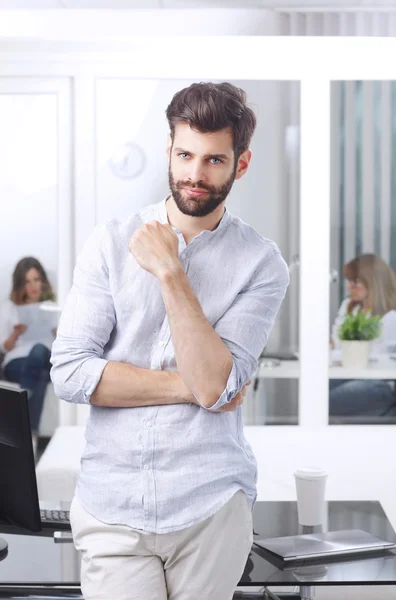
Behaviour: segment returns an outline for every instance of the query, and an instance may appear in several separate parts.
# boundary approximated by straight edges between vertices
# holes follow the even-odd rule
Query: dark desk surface
[[[299,585],[339,585],[396,584],[396,552],[392,551],[385,554],[360,557],[352,560],[338,559],[327,560],[325,564],[312,561],[302,561],[295,567],[283,566],[261,548],[253,545],[245,570],[239,585],[247,586],[266,585],[294,586]],[[396,542],[396,535],[379,502],[360,501],[330,501],[326,503],[327,517],[327,530],[361,529],[392,542]],[[254,537],[273,537],[300,534],[298,522],[296,502],[283,502],[257,502],[254,509]]]
[[[320,565],[304,563],[293,569],[289,567],[283,569],[268,561],[265,551],[253,546],[239,586],[248,586],[278,585],[285,586],[307,585],[386,584],[396,584],[396,553],[389,553],[383,556],[369,557],[352,560],[333,560]],[[17,535],[0,532],[0,536],[8,540],[9,548],[7,557],[0,562],[0,592],[20,586],[19,591],[38,589],[40,585],[47,589],[47,593],[57,585],[77,591],[79,585],[80,559],[72,544],[55,544],[51,537]],[[396,541],[396,535],[379,502],[331,501],[327,503],[327,530],[362,529],[390,541]],[[271,537],[297,534],[299,533],[296,502],[267,502],[256,502],[254,510],[254,533],[264,537]]]

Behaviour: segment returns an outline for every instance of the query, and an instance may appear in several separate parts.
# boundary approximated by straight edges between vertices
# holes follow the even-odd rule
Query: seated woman
[[[381,315],[382,332],[380,337],[372,342],[370,356],[374,357],[388,352],[396,343],[396,278],[391,268],[380,258],[373,254],[362,254],[348,263],[344,267],[344,275],[348,281],[349,295],[342,303],[332,329],[331,341],[333,348],[340,348],[340,341],[338,335],[338,329],[348,312],[355,314],[359,310],[367,311],[374,315]],[[377,379],[349,380],[342,379],[338,380],[332,379],[329,383],[330,387],[329,402],[329,413],[331,417],[367,417],[396,416],[396,396],[394,390],[394,382]]]
[[[37,444],[37,434],[47,385],[49,381],[51,347],[56,335],[56,318],[54,314],[40,309],[40,303],[45,300],[55,300],[55,296],[43,267],[38,260],[32,257],[27,257],[20,260],[14,269],[10,299],[5,302],[0,310],[0,344],[5,356],[2,366],[4,378],[11,382],[16,382],[29,391],[29,408],[34,450]]]

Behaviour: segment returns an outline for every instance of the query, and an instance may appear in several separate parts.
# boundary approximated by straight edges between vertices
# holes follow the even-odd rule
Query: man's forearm
[[[118,407],[133,407],[171,404],[198,403],[183,381],[178,372],[144,369],[136,367],[130,364],[110,361],[104,369],[101,378],[90,399],[91,404],[99,406]]]
[[[192,289],[182,266],[166,273],[159,279],[163,298],[169,321],[178,369],[181,377],[187,386],[196,396],[204,407],[209,408],[215,403],[224,390],[232,368],[233,358],[227,347],[208,321]]]

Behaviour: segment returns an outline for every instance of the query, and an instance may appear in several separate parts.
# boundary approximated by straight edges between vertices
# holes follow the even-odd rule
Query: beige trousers
[[[239,491],[213,516],[191,527],[171,533],[158,534],[137,530],[126,526],[105,524],[91,516],[74,497],[71,505],[70,518],[75,546],[82,554],[81,579],[82,592],[85,600],[231,600],[235,589],[243,573],[253,539],[252,515],[244,491]]]

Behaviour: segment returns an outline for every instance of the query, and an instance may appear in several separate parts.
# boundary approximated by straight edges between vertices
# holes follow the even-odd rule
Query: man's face
[[[227,198],[235,179],[238,164],[234,157],[231,130],[227,129],[212,133],[203,133],[192,130],[188,124],[178,123],[175,128],[173,145],[168,147],[169,161],[169,184],[172,195],[179,210],[186,215],[198,217],[203,217],[213,212]]]

